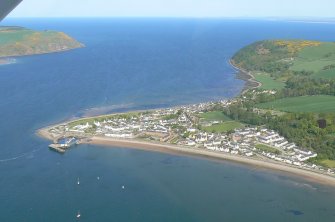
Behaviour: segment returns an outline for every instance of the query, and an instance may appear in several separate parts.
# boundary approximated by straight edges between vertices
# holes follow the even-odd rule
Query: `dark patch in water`
[[[171,157],[168,157],[170,158],[166,158],[160,162],[164,163],[162,164],[167,164],[168,165],[173,163],[173,159],[175,158]]]
[[[264,176],[257,174],[252,174],[251,176],[256,180],[259,182],[266,182],[266,178]]]
[[[226,180],[233,180],[233,177],[231,176],[224,176],[223,178]]]
[[[182,164],[181,167],[184,168],[189,168],[191,166],[187,164]]]
[[[295,216],[300,216],[304,214],[304,213],[298,210],[289,210],[286,212],[293,214]]]

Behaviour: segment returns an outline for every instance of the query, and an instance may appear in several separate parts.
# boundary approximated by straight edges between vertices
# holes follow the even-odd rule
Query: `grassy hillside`
[[[60,32],[50,31],[35,31],[19,27],[0,27],[0,57],[20,56],[27,55],[49,53],[54,52],[63,51],[76,48],[83,47],[83,45],[64,33]]]
[[[238,67],[254,75],[255,79],[263,84],[259,89],[247,91],[237,102],[224,109],[224,113],[234,120],[245,124],[258,125],[263,125],[278,132],[290,141],[295,143],[299,146],[316,151],[318,154],[317,161],[326,165],[330,165],[334,166],[335,160],[335,43],[331,42],[325,42],[298,40],[268,40],[254,43],[240,50],[232,59],[232,63]],[[319,120],[327,121],[325,127],[320,127]],[[264,89],[272,89],[276,91],[275,93],[264,92]]]
[[[262,84],[260,87],[261,89],[268,90],[273,90],[271,89],[279,90],[284,88],[285,87],[285,83],[284,82],[280,80],[276,80],[270,76],[270,75],[266,73],[261,73],[259,72],[254,74],[255,79]]]
[[[322,43],[316,47],[309,47],[304,49],[299,52],[297,56],[291,69],[297,71],[305,70],[308,71],[313,72],[312,76],[316,78],[335,78],[335,43]]]
[[[239,51],[233,58],[234,63],[238,66],[246,70],[253,72],[262,72],[269,73],[273,80],[282,79],[286,79],[294,75],[307,75],[316,78],[323,78],[327,79],[331,78],[335,78],[335,43],[331,42],[323,42],[299,40],[268,40],[266,41],[260,41],[246,47]]]
[[[266,103],[262,103],[257,105],[258,108],[269,109],[274,109],[282,111],[295,112],[311,112],[318,113],[331,112],[335,112],[335,96],[320,95],[318,96],[310,96],[292,97],[281,99],[276,100],[272,102]]]

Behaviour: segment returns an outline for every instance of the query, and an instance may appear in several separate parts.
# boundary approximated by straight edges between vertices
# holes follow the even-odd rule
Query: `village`
[[[248,158],[254,158],[261,159],[265,161],[275,161],[301,168],[323,172],[330,174],[334,174],[333,170],[324,168],[306,161],[318,155],[314,152],[302,148],[293,143],[291,143],[274,131],[261,127],[245,126],[231,130],[228,132],[209,132],[204,126],[215,126],[223,121],[211,120],[205,120],[200,116],[205,113],[209,113],[215,106],[225,107],[230,105],[233,101],[223,101],[202,103],[171,108],[152,110],[148,111],[109,115],[84,119],[55,126],[48,131],[55,138],[62,138],[61,142],[57,141],[49,146],[62,152],[74,144],[74,141],[81,142],[80,138],[85,139],[95,136],[107,137],[124,140],[137,140],[161,143],[175,145],[186,149],[205,149],[212,152],[219,152],[231,155],[239,155]]]

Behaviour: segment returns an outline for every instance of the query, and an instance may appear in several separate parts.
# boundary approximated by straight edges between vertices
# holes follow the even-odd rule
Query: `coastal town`
[[[48,147],[62,153],[75,144],[86,143],[90,141],[92,137],[108,138],[120,141],[143,141],[155,144],[161,144],[172,145],[182,149],[205,150],[209,152],[221,153],[223,155],[238,156],[246,158],[272,162],[326,174],[333,175],[335,171],[308,162],[309,159],[317,156],[316,153],[298,146],[281,136],[276,132],[267,128],[243,125],[220,130],[214,130],[216,126],[223,126],[232,122],[231,120],[223,120],[219,118],[206,118],[214,113],[219,114],[214,109],[218,107],[224,108],[235,102],[234,100],[226,100],[217,102],[209,102],[189,105],[171,108],[152,110],[141,112],[132,112],[120,114],[114,114],[96,117],[82,119],[50,127],[44,130],[44,136],[55,142]]]

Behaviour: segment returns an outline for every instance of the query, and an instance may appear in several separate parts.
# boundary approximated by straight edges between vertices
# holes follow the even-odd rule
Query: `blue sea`
[[[0,66],[0,222],[59,222],[76,221],[78,210],[82,215],[79,221],[134,221],[139,222],[162,221],[198,222],[237,221],[280,222],[285,221],[322,222],[335,221],[335,188],[317,184],[277,172],[228,162],[219,162],[193,157],[179,156],[128,149],[120,147],[109,148],[101,146],[83,145],[75,147],[63,155],[50,151],[47,146],[49,142],[35,135],[36,130],[47,125],[79,117],[114,112],[164,107],[230,98],[238,95],[244,86],[244,82],[235,78],[235,73],[228,63],[229,58],[240,48],[257,40],[287,38],[335,41],[335,24],[309,23],[281,21],[204,19],[114,19],[7,19],[0,25],[17,25],[39,30],[56,30],[65,32],[86,45],[87,47],[66,52],[17,58],[17,64]],[[79,177],[81,185],[76,185]]]

